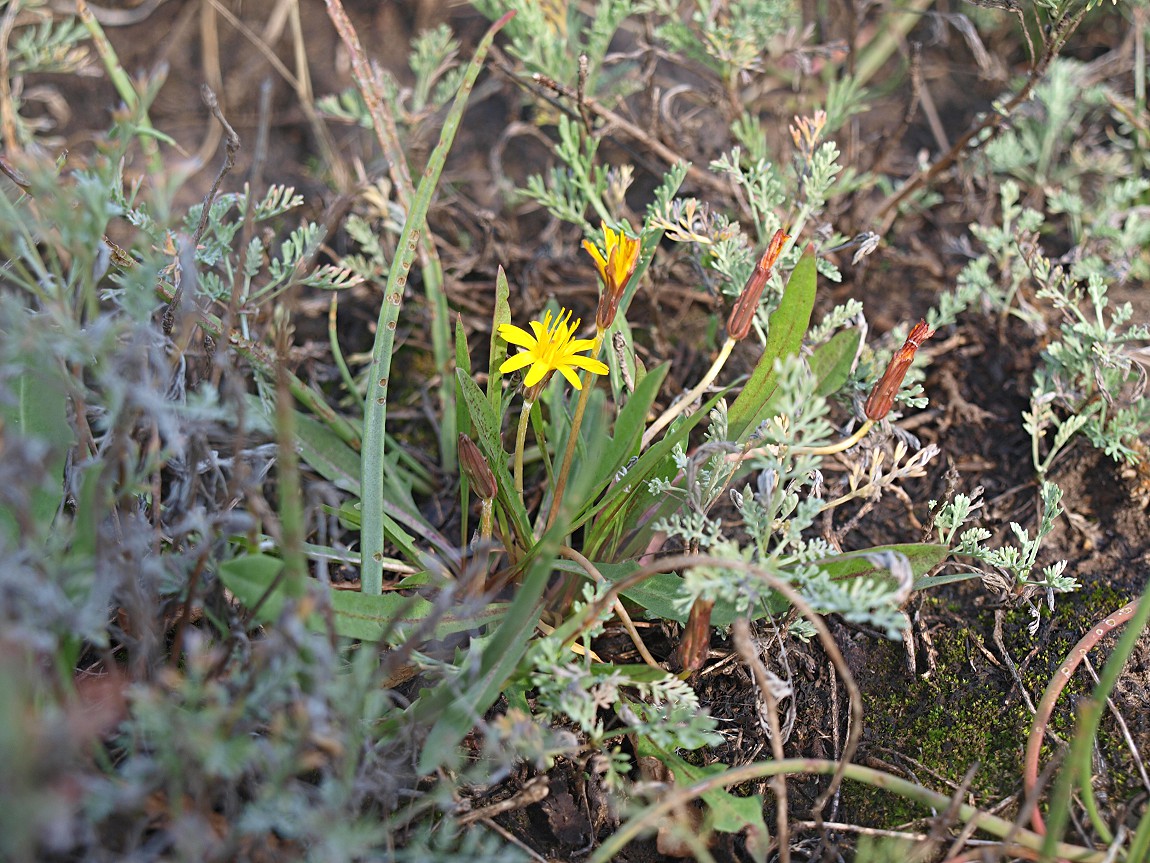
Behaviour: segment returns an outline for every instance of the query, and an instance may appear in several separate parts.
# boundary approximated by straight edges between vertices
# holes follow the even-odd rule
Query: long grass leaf
[[[365,404],[364,441],[361,473],[363,496],[361,539],[362,552],[361,588],[364,593],[379,594],[382,589],[382,568],[380,564],[385,544],[382,476],[384,456],[387,403],[395,331],[407,280],[425,224],[428,208],[471,91],[495,35],[514,14],[509,13],[492,25],[479,44],[447,116],[437,145],[431,155],[399,238],[397,255],[391,267],[379,315]]]
[[[498,335],[498,326],[512,322],[509,301],[509,286],[504,269],[500,266],[497,273],[495,299],[490,344],[487,395],[494,414],[497,418],[501,417],[502,399],[502,377],[499,372],[499,368],[507,356],[507,342]]]

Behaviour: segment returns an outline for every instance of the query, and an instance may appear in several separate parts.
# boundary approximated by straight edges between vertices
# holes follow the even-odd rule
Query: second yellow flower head
[[[623,230],[617,231],[602,223],[606,249],[602,250],[588,240],[583,240],[583,246],[593,259],[603,284],[603,289],[596,318],[597,328],[602,332],[613,322],[623,292],[636,269],[641,249],[641,240],[629,237]]]
[[[498,329],[499,335],[510,344],[520,347],[520,352],[504,361],[498,369],[503,375],[531,365],[522,383],[529,389],[540,383],[553,372],[558,371],[579,391],[582,385],[574,369],[581,368],[596,374],[608,373],[608,366],[596,359],[581,354],[595,346],[595,340],[573,338],[581,321],[570,322],[572,312],[561,309],[558,316],[553,319],[551,312],[546,312],[543,321],[530,321],[531,332],[512,324],[501,324]]]

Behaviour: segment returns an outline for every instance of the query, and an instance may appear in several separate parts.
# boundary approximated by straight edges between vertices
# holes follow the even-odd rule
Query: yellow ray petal
[[[532,363],[535,359],[531,352],[525,351],[510,357],[500,365],[499,370],[500,374],[507,374],[518,370]]]
[[[538,343],[538,339],[526,331],[519,327],[511,324],[501,324],[498,330],[500,337],[510,344],[531,349]]]

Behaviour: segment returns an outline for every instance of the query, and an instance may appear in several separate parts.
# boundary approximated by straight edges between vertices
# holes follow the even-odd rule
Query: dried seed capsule
[[[891,409],[898,391],[918,349],[924,341],[934,335],[935,331],[928,326],[924,320],[920,320],[912,329],[904,344],[892,357],[883,375],[874,387],[867,400],[864,409],[866,417],[870,420],[875,421],[882,419]]]
[[[773,267],[781,253],[786,242],[790,237],[782,229],[778,229],[764,252],[738,298],[727,322],[727,332],[730,339],[737,341],[746,337],[749,333],[766,284],[770,277]]]

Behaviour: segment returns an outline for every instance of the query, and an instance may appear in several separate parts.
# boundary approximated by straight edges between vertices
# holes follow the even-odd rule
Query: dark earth
[[[1056,464],[1050,478],[1063,488],[1066,509],[1038,564],[1064,559],[1083,589],[1062,597],[1032,637],[1026,611],[973,579],[916,595],[909,602],[915,649],[833,620],[830,625],[864,698],[865,727],[856,760],[1008,814],[1021,800],[1022,753],[1032,716],[1024,693],[1035,703],[1070,648],[1094,623],[1141,593],[1150,561],[1150,470],[1116,464],[1080,440]],[[184,194],[188,206],[203,196],[221,159],[218,133],[198,95],[201,82],[212,85],[245,146],[224,190],[238,187],[251,169],[261,83],[270,82],[273,106],[263,181],[294,184],[305,197],[307,216],[334,223],[328,241],[335,255],[347,246],[337,222],[364,181],[385,174],[373,137],[358,126],[325,123],[340,170],[323,166],[322,147],[299,94],[232,19],[239,18],[297,75],[288,20],[270,0],[224,3],[161,0],[115,10],[130,23],[105,25],[127,71],[168,73],[150,117],[179,143],[184,156],[171,152],[172,171],[192,169]],[[514,310],[531,311],[549,296],[590,314],[597,291],[574,230],[529,204],[506,203],[506,191],[547,166],[553,126],[536,125],[525,86],[498,68],[507,58],[496,55],[477,86],[429,219],[446,269],[448,295],[477,345],[487,343],[495,268],[507,269]],[[921,540],[929,500],[982,485],[987,503],[983,523],[1005,538],[1011,520],[1034,529],[1037,488],[1022,420],[1043,338],[1018,320],[971,312],[926,345],[928,409],[907,415],[915,436],[942,449],[925,478],[908,482],[906,502],[889,494],[839,539],[845,549]],[[843,283],[822,282],[814,319],[848,297],[863,300],[873,337],[925,313],[966,262],[957,245],[970,223],[995,219],[996,198],[973,163],[961,162],[934,182],[940,204],[896,218],[877,252],[854,267],[842,256]],[[1026,66],[1015,19],[1004,13],[982,31],[992,64],[981,69],[967,41],[941,17],[926,16],[902,47],[915,53],[921,79],[948,141],[954,142]],[[643,325],[645,361],[673,360],[669,393],[698,379],[715,349],[705,337],[723,302],[699,289],[688,266],[668,253],[657,258],[628,318]],[[936,159],[944,149],[921,109],[903,123],[912,92],[904,56],[879,73],[873,105],[838,134],[844,164],[906,177],[923,151]],[[560,762],[549,775],[550,794],[496,820],[545,858],[578,859],[617,819],[580,764]],[[1114,694],[1095,758],[1096,787],[1111,824],[1134,825],[1147,794],[1113,716],[1122,715],[1136,750],[1150,755],[1150,639],[1143,637]],[[817,643],[789,647],[789,664],[797,688],[788,757],[836,758],[846,735],[847,695]],[[732,766],[770,755],[756,712],[754,686],[722,635],[716,635],[710,660],[693,681],[728,742],[703,756]],[[445,21],[457,31],[467,57],[488,22],[463,4],[372,2],[346,4],[370,55],[405,82],[408,39],[419,29]],[[728,145],[714,83],[664,60],[650,67],[655,84],[688,80],[700,89],[679,117],[651,118],[651,103],[638,98],[619,108],[700,166]],[[81,155],[106,125],[118,99],[105,77],[55,77],[42,82],[60,92],[67,110],[59,117],[62,147]],[[899,798],[848,783],[823,812],[826,821],[928,833],[933,821]],[[347,59],[321,3],[298,4],[312,93],[335,94],[350,85]],[[300,297],[297,359],[299,375],[325,387],[339,381],[326,351],[326,297]],[[369,349],[379,301],[377,285],[342,297],[341,340],[348,356]],[[639,214],[663,164],[640,143],[615,132],[600,149],[606,160],[634,162],[638,174],[628,202]],[[792,115],[812,110],[780,75],[755,104],[780,153]],[[1064,53],[1088,61],[1117,49],[1121,39],[1117,14],[1075,35]],[[430,364],[418,289],[401,319],[405,366],[415,371]],[[877,192],[848,195],[830,220],[847,235],[876,227]],[[409,399],[393,413],[396,433],[425,440],[421,385],[412,379]],[[1081,669],[1056,708],[1052,729],[1065,741],[1071,733],[1075,705],[1093,686]],[[825,43],[851,38],[843,5],[806,10]],[[804,822],[826,779],[790,781],[791,817]],[[532,778],[526,771],[498,787],[476,791],[476,808],[510,796]],[[1145,284],[1124,284],[1115,298],[1135,303],[1135,321],[1150,318]],[[419,166],[438,133],[434,117],[405,146]],[[672,655],[678,632],[653,627],[647,640],[660,659]],[[627,639],[610,629],[598,652],[629,662]],[[715,859],[745,859],[740,838],[720,836]],[[651,841],[632,844],[623,860],[665,860]],[[444,478],[446,504],[434,513],[446,533],[453,520],[451,478]],[[697,194],[719,209],[737,206],[687,182],[681,194]],[[1111,635],[1089,657],[1099,670],[1115,639]],[[974,7],[942,2],[938,10],[955,16]],[[859,10],[861,40],[875,19]],[[770,796],[765,782],[737,790]],[[745,371],[755,357],[737,357]]]

